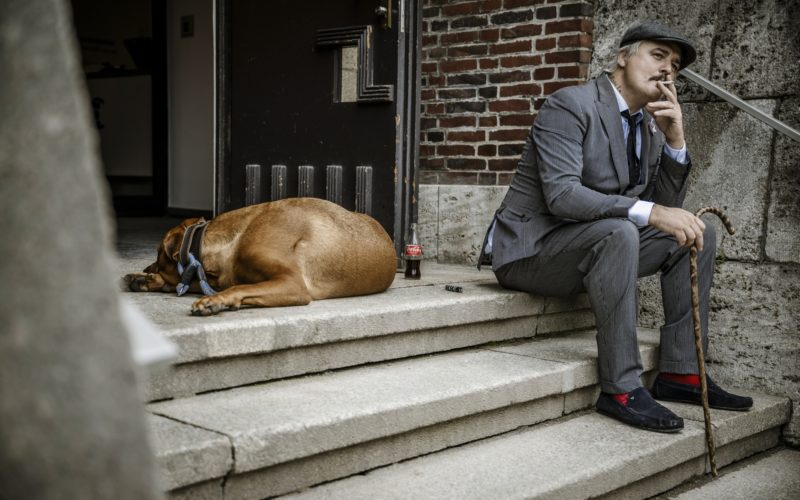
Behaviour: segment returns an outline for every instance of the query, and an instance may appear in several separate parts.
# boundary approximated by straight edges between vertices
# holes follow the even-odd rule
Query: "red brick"
[[[490,172],[478,172],[478,185],[496,185],[497,174]]]
[[[492,127],[497,126],[497,117],[495,116],[483,116],[479,118],[478,122],[479,126],[484,127]]]
[[[536,60],[535,56],[514,56],[510,57],[502,57],[501,62],[502,67],[507,68],[525,66],[532,66],[536,64]]]
[[[470,42],[474,42],[479,40],[480,31],[465,31],[461,32],[451,33],[441,35],[441,45],[445,46],[450,45],[457,44],[461,44]]]
[[[584,48],[592,48],[593,39],[591,35],[585,34],[581,34],[579,35],[570,35],[562,36],[558,38],[558,44],[559,48],[571,48],[575,47]]]
[[[554,82],[550,82],[544,83],[544,94],[549,95],[558,90],[562,88],[572,86],[583,83],[584,82],[578,81],[556,81]]]
[[[475,147],[468,145],[443,145],[437,147],[437,154],[441,156],[473,156],[475,153]]]
[[[426,62],[421,64],[421,71],[424,73],[433,73],[437,72],[437,63],[435,62]]]
[[[479,36],[481,41],[488,42],[495,42],[499,39],[500,29],[485,29],[481,31]]]
[[[492,159],[488,161],[488,166],[489,170],[494,171],[514,171],[516,168],[518,163],[518,159],[514,158],[507,158],[505,159]]]
[[[550,38],[541,38],[536,40],[535,46],[537,51],[543,51],[550,50],[556,47],[557,43],[557,39],[554,37]]]
[[[488,52],[488,46],[484,44],[474,44],[470,45],[463,45],[451,47],[447,49],[447,55],[452,58],[459,57],[477,56],[486,55]]]
[[[516,129],[505,129],[492,131],[489,135],[489,140],[496,141],[525,141],[529,133],[529,129],[525,128],[520,128]]]
[[[492,156],[496,156],[497,150],[496,145],[490,144],[486,144],[478,146],[478,155],[483,157]]]
[[[489,111],[495,112],[512,111],[528,111],[530,108],[530,101],[527,99],[510,99],[508,100],[503,100],[491,102],[489,104]]]
[[[434,47],[438,45],[439,37],[438,35],[423,35],[422,40],[422,46],[425,47]]]
[[[420,145],[420,149],[419,153],[421,157],[430,157],[435,155],[435,146],[431,145]]]
[[[525,143],[523,141],[518,143],[504,144],[499,145],[498,150],[498,156],[503,157],[515,157],[519,158],[523,152]]]
[[[420,166],[422,169],[433,170],[445,170],[445,162],[443,158],[420,158]]]
[[[506,173],[498,172],[497,177],[497,185],[501,186],[505,186],[510,185],[513,178],[514,173]],[[419,183],[423,183],[421,179],[420,179]]]
[[[511,39],[527,37],[532,37],[540,34],[542,30],[541,25],[535,24],[530,25],[523,25],[510,28],[504,28],[501,32],[501,37],[504,39]]]
[[[441,86],[445,85],[446,79],[445,75],[427,75],[427,85],[435,87]]]
[[[480,13],[480,4],[479,0],[474,2],[442,6],[442,16],[453,17],[468,14],[476,14]]]
[[[442,61],[439,66],[442,73],[458,73],[466,71],[473,70],[477,69],[477,61],[474,59],[461,59],[459,60],[450,60]]]
[[[473,171],[486,169],[486,160],[482,158],[447,158],[446,163],[447,168],[449,171],[460,170],[466,170]]]
[[[476,116],[453,116],[451,117],[446,117],[440,118],[439,122],[439,126],[442,128],[469,127],[474,127],[476,122]]]
[[[481,12],[491,12],[499,10],[502,6],[502,0],[482,0],[480,3],[480,8]]]
[[[438,89],[437,94],[438,98],[442,100],[449,99],[471,99],[476,97],[476,89],[472,88],[441,88],[443,89]]]
[[[425,101],[429,101],[435,99],[435,90],[431,89],[423,89],[420,94],[421,100]]]
[[[480,59],[479,62],[480,65],[480,69],[493,69],[498,67],[499,63],[498,59]]]
[[[546,54],[544,59],[546,63],[550,64],[571,63],[589,63],[591,60],[591,51],[587,50],[573,50],[569,51],[563,51],[553,52]]]
[[[547,67],[543,68],[538,68],[534,70],[533,78],[537,81],[548,80],[554,78],[555,74],[555,68],[551,67]]]
[[[445,112],[444,104],[440,103],[429,103],[425,105],[425,113],[430,115],[437,114],[441,114]]]
[[[447,134],[447,138],[448,142],[450,141],[465,142],[479,142],[485,140],[485,132],[481,130],[477,130],[475,131],[449,131]]]
[[[500,117],[500,126],[525,126],[530,127],[533,123],[533,114],[526,114],[504,115]]]
[[[558,77],[561,79],[584,79],[588,78],[588,65],[584,64],[577,64],[579,65],[559,66],[558,69]]]
[[[571,32],[579,32],[591,34],[593,31],[593,24],[591,20],[583,19],[570,19],[572,20],[549,21],[545,26],[545,34],[549,35],[551,34]]]
[[[541,92],[541,88],[538,84],[532,83],[524,83],[526,84],[521,84],[503,87],[500,88],[500,97],[527,96],[539,95]]]
[[[530,81],[531,75],[531,71],[518,70],[512,71],[489,73],[489,79],[490,83],[501,83],[522,82],[526,82]]]
[[[500,43],[490,46],[490,53],[495,54],[504,54],[516,52],[531,52],[531,45],[532,45],[530,40],[519,40],[519,41],[504,43]]]
[[[545,0],[505,0],[504,5],[505,9],[510,9],[519,7],[523,7],[532,6],[538,4],[543,4]]]

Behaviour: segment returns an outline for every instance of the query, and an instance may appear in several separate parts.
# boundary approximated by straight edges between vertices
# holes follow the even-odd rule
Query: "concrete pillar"
[[[159,497],[147,437],[143,408],[138,396],[128,340],[121,323],[113,274],[109,193],[102,180],[97,145],[67,2],[63,0],[3,0],[0,4],[0,244],[0,496],[5,499],[147,499]]]

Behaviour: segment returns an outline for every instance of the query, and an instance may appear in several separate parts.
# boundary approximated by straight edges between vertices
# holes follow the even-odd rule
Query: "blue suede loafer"
[[[702,405],[701,387],[684,384],[663,378],[659,375],[653,385],[652,394],[656,399]],[[752,398],[733,394],[722,389],[708,376],[706,376],[708,391],[709,407],[716,409],[743,411],[749,410],[753,404]]]
[[[683,420],[667,408],[657,403],[646,389],[639,387],[629,393],[627,406],[618,402],[609,394],[601,393],[596,404],[596,408],[599,412],[632,426],[652,431],[667,433],[679,432],[684,426]]]

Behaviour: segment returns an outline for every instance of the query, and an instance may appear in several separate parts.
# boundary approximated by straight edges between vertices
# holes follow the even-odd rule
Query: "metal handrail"
[[[712,93],[766,124],[775,130],[782,133],[791,139],[800,142],[800,132],[773,117],[766,114],[735,95],[734,95],[691,70],[687,69],[682,69],[679,74],[690,80]]]

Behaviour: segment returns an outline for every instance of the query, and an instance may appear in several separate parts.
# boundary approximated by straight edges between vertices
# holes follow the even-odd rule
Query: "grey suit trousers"
[[[505,265],[494,272],[502,287],[543,295],[562,296],[587,292],[596,319],[599,372],[602,392],[625,393],[641,386],[642,365],[636,334],[638,310],[637,278],[661,272],[661,286],[665,323],[661,329],[659,370],[663,372],[680,373],[698,373],[694,344],[688,248],[679,247],[673,237],[648,226],[640,229],[627,219],[610,218],[589,222],[577,222],[560,228],[544,238],[541,252],[534,256],[518,260]],[[698,275],[703,343],[707,347],[707,324],[709,295],[713,277],[716,240],[713,225],[707,224],[704,236],[704,250],[698,253]]]

